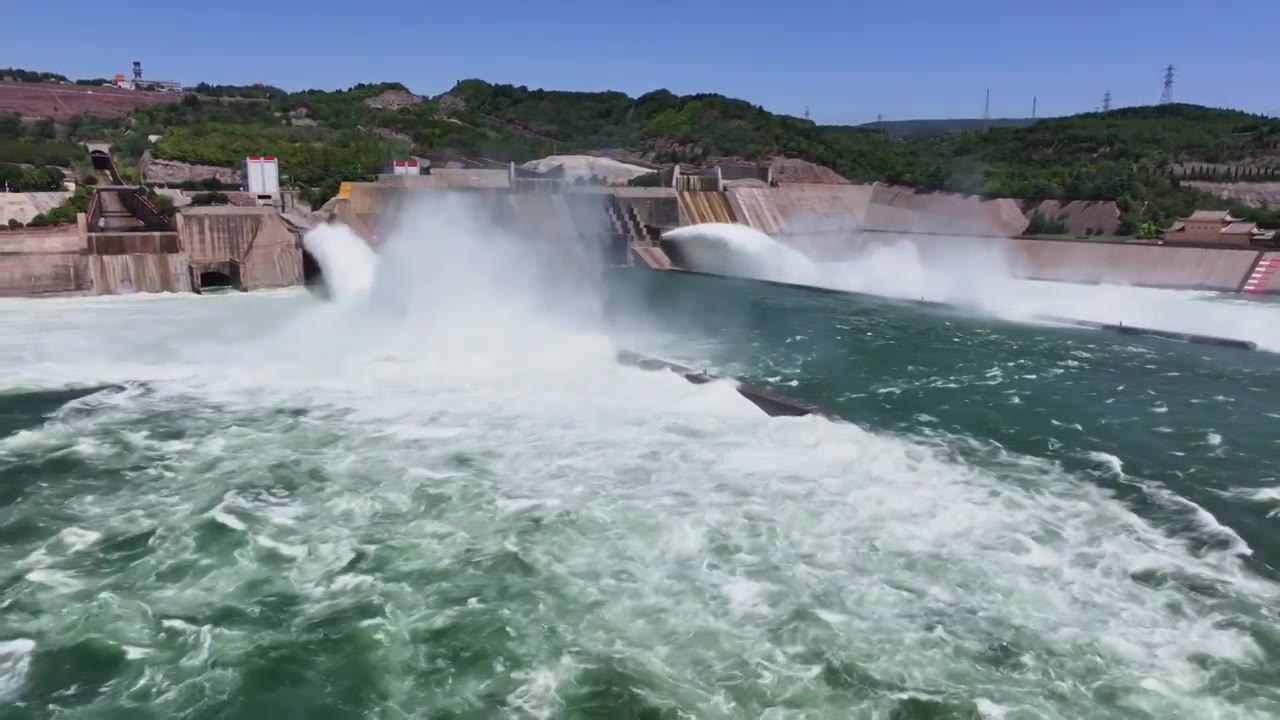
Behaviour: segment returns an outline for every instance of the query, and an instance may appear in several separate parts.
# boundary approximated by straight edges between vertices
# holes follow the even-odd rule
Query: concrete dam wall
[[[730,204],[727,194],[723,192],[713,191],[680,191],[677,195],[681,224],[686,225],[706,223],[732,223],[737,222],[736,215]]]
[[[71,294],[83,294],[92,291],[92,280],[88,268],[87,256],[80,254],[54,254],[0,256],[0,297],[11,297]]]
[[[1014,274],[1024,278],[1080,283],[1100,283],[1211,290],[1233,292],[1241,289],[1261,258],[1258,250],[1175,247],[1146,243],[1064,240],[1035,240],[1013,237],[1024,232],[1028,222],[1015,200],[992,200],[940,193],[928,194],[886,186],[813,186],[795,185],[776,188],[730,188],[727,195],[738,219],[823,261],[853,257],[870,248],[912,242],[924,256],[977,249],[1001,253]],[[1256,281],[1254,293],[1270,291],[1271,274]]]
[[[302,254],[297,238],[273,208],[208,207],[185,211],[178,216],[178,233],[182,240],[182,250],[189,260],[193,282],[190,289],[201,291],[199,277],[206,273],[219,273],[230,276],[232,287],[243,290],[283,287],[301,284],[303,280]]]
[[[1022,205],[1016,200],[921,192],[909,188],[879,185],[785,184],[777,187],[737,186],[722,190],[623,187],[574,190],[530,180],[513,189],[493,170],[428,181],[421,177],[399,178],[394,182],[351,183],[348,197],[334,207],[333,218],[346,222],[376,244],[378,222],[419,193],[474,192],[495,220],[541,242],[567,239],[601,248],[609,264],[641,264],[661,270],[673,264],[657,240],[662,231],[691,224],[735,222],[751,226],[820,260],[845,260],[877,246],[909,242],[916,246],[927,263],[955,263],[957,254],[979,250],[987,257],[999,256],[1013,274],[1030,279],[1254,292],[1280,292],[1280,254],[1244,249],[1177,247],[1148,243],[1065,240],[1035,240],[1019,238],[1029,224]],[[1113,209],[1108,204],[1084,204],[1098,218],[1080,220],[1087,224],[1108,221]]]
[[[1259,252],[1248,250],[1193,248],[1101,242],[1036,240],[1012,240],[1014,271],[1021,277],[1072,282],[1124,284],[1157,287],[1199,289],[1233,292],[1239,290],[1258,258]]]
[[[149,230],[145,227],[89,232],[89,216],[82,213],[76,225],[0,231],[0,296],[32,296],[58,294],[116,294],[138,292],[200,292],[207,281],[242,290],[290,286],[303,283],[303,255],[298,236],[273,208],[214,207],[186,209],[175,217],[176,229]]]
[[[88,255],[87,259],[95,294],[119,294],[133,292],[186,292],[192,290],[185,256],[178,254],[122,254],[118,255]]]
[[[63,226],[0,231],[0,297],[87,293],[92,290],[92,282],[85,253],[86,241],[81,226]]]

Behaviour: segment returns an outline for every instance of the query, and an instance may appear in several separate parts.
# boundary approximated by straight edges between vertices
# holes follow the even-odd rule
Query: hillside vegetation
[[[879,121],[858,126],[860,127],[881,131],[894,138],[907,139],[921,139],[956,132],[994,128],[1016,128],[1030,126],[1040,120],[1030,118],[956,118],[954,119],[915,119]]]
[[[1167,168],[1202,169],[1213,180],[1270,179],[1280,170],[1280,121],[1240,112],[1187,105],[1130,108],[1040,121],[975,127],[968,120],[946,132],[889,130],[866,126],[822,126],[800,118],[771,113],[754,104],[713,94],[679,96],[661,89],[633,98],[619,92],[574,92],[532,89],[471,79],[434,98],[416,96],[400,83],[361,84],[347,90],[290,92],[268,86],[198,86],[179,103],[148,106],[117,120],[79,117],[64,124],[23,125],[0,115],[0,163],[64,164],[82,153],[72,144],[88,140],[111,140],[118,160],[127,165],[149,150],[154,157],[196,164],[231,166],[250,153],[279,155],[287,184],[308,189],[314,203],[331,196],[340,181],[369,179],[387,159],[407,154],[473,156],[520,162],[549,154],[588,151],[661,163],[696,163],[728,158],[763,160],[783,155],[825,165],[852,181],[883,181],[936,190],[1033,199],[1116,200],[1130,230],[1145,222],[1163,223],[1198,206],[1223,207],[1228,203],[1180,185]],[[146,136],[163,136],[153,146]]]

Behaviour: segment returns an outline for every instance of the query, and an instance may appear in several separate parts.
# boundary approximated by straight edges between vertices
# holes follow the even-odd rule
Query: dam
[[[35,296],[137,292],[197,292],[217,286],[246,290],[297,285],[314,273],[300,239],[307,225],[325,219],[345,223],[376,247],[380,229],[420,193],[460,194],[482,203],[495,221],[541,242],[568,263],[598,262],[658,270],[679,269],[684,258],[679,246],[663,234],[682,227],[712,224],[739,225],[755,229],[818,262],[838,264],[881,255],[877,283],[888,294],[917,292],[913,262],[894,263],[886,255],[908,245],[924,267],[957,267],[980,256],[1012,277],[1033,280],[1267,295],[1280,292],[1280,251],[1258,248],[1170,246],[1158,242],[1023,238],[1029,221],[1017,201],[916,191],[887,185],[768,184],[758,181],[724,181],[718,176],[673,176],[676,187],[593,187],[519,169],[437,169],[425,176],[381,176],[377,182],[344,182],[338,195],[304,224],[269,207],[183,207],[166,220],[138,189],[111,184],[119,177],[104,150],[92,151],[100,182],[89,210],[73,225],[0,231],[0,296]]]
[[[331,203],[331,217],[352,226],[364,237],[373,239],[380,217],[422,192],[444,191],[487,195],[499,216],[539,237],[592,238],[611,264],[636,265],[661,270],[678,266],[679,250],[662,235],[677,228],[711,223],[744,225],[760,231],[816,260],[839,263],[878,249],[910,242],[922,257],[947,264],[956,256],[977,253],[998,257],[1013,276],[1030,280],[1263,294],[1280,292],[1274,273],[1280,266],[1280,253],[1264,249],[1167,246],[1154,241],[1056,240],[1021,238],[1029,222],[1016,201],[932,193],[879,185],[823,185],[785,184],[774,187],[732,186],[716,190],[636,187],[578,188],[556,179],[513,178],[504,170],[443,171],[438,175],[385,178],[385,182],[348,184],[340,197]]]

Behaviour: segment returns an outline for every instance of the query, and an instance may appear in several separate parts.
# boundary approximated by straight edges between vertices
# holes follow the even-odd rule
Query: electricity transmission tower
[[[986,91],[986,95],[985,99],[983,119],[988,121],[990,118],[990,92],[989,87]]]
[[[1104,95],[1102,103],[1102,111],[1107,112],[1111,110],[1112,104],[1112,97],[1111,93],[1108,89]]]
[[[1160,104],[1171,104],[1173,101],[1173,87],[1175,74],[1174,67],[1171,63],[1166,69],[1164,75],[1163,88],[1160,100]]]

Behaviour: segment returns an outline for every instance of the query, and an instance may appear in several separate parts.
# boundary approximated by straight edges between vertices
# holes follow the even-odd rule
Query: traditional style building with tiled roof
[[[1232,216],[1229,211],[1196,210],[1189,216],[1180,219],[1163,231],[1163,239],[1167,243],[1215,244],[1242,247],[1248,247],[1255,243],[1272,240],[1276,232],[1261,230],[1256,223]]]

